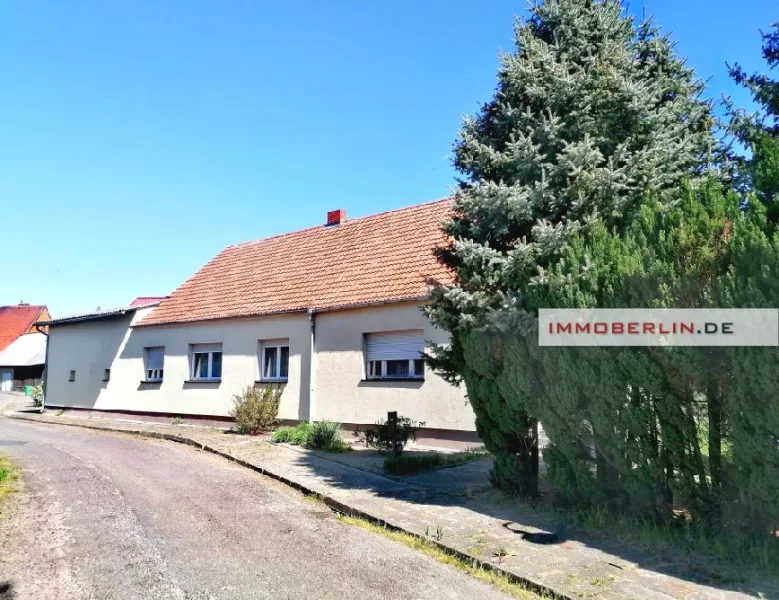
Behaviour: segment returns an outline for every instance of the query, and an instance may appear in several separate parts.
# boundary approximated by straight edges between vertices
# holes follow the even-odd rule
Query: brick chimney
[[[346,211],[342,209],[338,209],[327,212],[327,220],[326,225],[328,226],[337,225],[346,221],[347,218]]]

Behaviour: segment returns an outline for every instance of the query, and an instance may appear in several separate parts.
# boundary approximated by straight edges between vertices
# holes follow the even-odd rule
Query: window
[[[74,382],[76,378],[76,371],[74,370],[70,370],[69,376],[69,380],[70,382]]]
[[[153,382],[159,382],[163,380],[164,372],[163,368],[164,360],[164,347],[149,347],[144,349],[145,353],[145,369],[146,381]]]
[[[105,382],[109,381],[110,377],[110,369],[104,369],[104,373],[103,380]]]
[[[366,374],[368,379],[424,379],[424,362],[422,358],[424,347],[423,331],[419,330],[379,333],[365,334]]]
[[[222,348],[221,344],[198,344],[192,346],[191,356],[192,376],[192,380],[217,380],[221,379],[222,369]]]
[[[289,357],[289,341],[285,339],[283,340],[269,340],[261,342],[260,373],[262,381],[285,381],[288,379]]]

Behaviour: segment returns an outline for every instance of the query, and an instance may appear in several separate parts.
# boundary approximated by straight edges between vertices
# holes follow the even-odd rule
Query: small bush
[[[33,386],[31,396],[32,402],[35,407],[43,407],[43,401],[44,397],[43,392],[43,386],[39,384],[40,385]]]
[[[275,443],[290,443],[295,427],[285,426],[279,428],[275,431],[273,433],[271,437],[271,441]]]
[[[367,446],[375,449],[381,452],[388,453],[393,452],[392,428],[389,422],[383,419],[376,422],[374,428],[367,429],[363,432],[355,431],[355,435],[357,439],[364,442]],[[398,417],[397,426],[397,440],[398,452],[402,452],[409,440],[416,441],[416,429],[419,427],[424,427],[425,423],[414,421],[406,417]]]
[[[288,443],[294,445],[304,446],[308,444],[312,426],[307,422],[303,422],[294,427],[289,426],[281,427],[274,432],[270,441],[277,443]]]
[[[312,424],[308,441],[307,446],[314,449],[323,450],[330,452],[341,452],[345,450],[347,446],[342,437],[340,431],[340,424],[327,420],[323,420]]]
[[[302,422],[295,427],[292,433],[291,444],[303,446],[307,445],[311,434],[312,425],[307,422]]]
[[[233,396],[234,407],[230,412],[230,416],[235,419],[235,429],[240,433],[254,435],[273,429],[278,423],[278,410],[282,391],[280,387],[273,387],[269,386],[262,389],[249,386],[242,393]]]

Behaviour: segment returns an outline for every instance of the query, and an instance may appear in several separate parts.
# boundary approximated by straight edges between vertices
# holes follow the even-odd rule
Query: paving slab
[[[332,460],[325,454],[228,433],[221,429],[181,425],[147,424],[116,419],[61,416],[49,414],[10,413],[10,417],[49,423],[87,427],[164,438],[197,446],[236,461],[322,499],[336,509],[424,537],[454,553],[505,572],[529,586],[563,598],[643,599],[656,598],[692,599],[745,598],[756,597],[779,598],[779,582],[742,573],[723,576],[722,565],[695,563],[682,555],[658,553],[579,532],[567,532],[517,502],[483,502],[467,491],[484,483],[489,461],[480,461],[399,480],[348,465],[343,459]]]

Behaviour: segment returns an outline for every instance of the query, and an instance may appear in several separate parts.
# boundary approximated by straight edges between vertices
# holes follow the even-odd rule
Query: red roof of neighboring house
[[[0,306],[0,350],[4,349],[8,346],[20,336],[31,331],[35,331],[33,326],[41,317],[48,318],[48,311],[46,306],[38,305],[29,305],[21,304],[14,306]]]
[[[318,310],[424,298],[428,295],[427,279],[433,278],[443,282],[451,281],[453,275],[434,257],[434,249],[447,241],[439,225],[451,212],[451,198],[329,225],[324,225],[291,233],[227,247],[181,286],[141,322],[140,326],[273,314],[311,309]]]
[[[163,296],[161,297],[138,297],[128,306],[131,308],[136,308],[151,304],[154,304],[160,302],[169,296]]]

